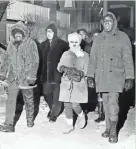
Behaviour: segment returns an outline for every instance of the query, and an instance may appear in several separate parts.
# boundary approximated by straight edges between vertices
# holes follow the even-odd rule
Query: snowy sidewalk
[[[97,115],[92,112],[88,114],[88,124],[85,129],[82,130],[77,127],[76,128],[73,132],[67,135],[63,134],[62,132],[64,128],[65,124],[65,117],[63,113],[58,119],[56,123],[50,123],[47,118],[46,115],[47,117],[48,108],[43,109],[45,110],[40,110],[40,111],[35,121],[35,126],[32,128],[27,128],[26,124],[25,111],[23,111],[19,121],[18,122],[16,126],[16,132],[14,133],[6,133],[0,132],[0,149],[43,149],[47,148],[52,149],[56,148],[63,149],[71,149],[75,148],[80,149],[86,149],[84,148],[94,149],[135,149],[135,135],[130,132],[126,132],[121,130],[119,134],[119,142],[116,144],[110,144],[107,139],[101,137],[101,133],[105,130],[105,124],[101,124],[97,125],[95,124],[93,119],[95,119]]]

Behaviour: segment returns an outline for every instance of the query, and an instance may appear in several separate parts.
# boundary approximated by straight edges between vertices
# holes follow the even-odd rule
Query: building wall
[[[1,43],[6,44],[6,11],[5,14],[4,14],[2,19],[0,23],[0,42],[3,42]]]

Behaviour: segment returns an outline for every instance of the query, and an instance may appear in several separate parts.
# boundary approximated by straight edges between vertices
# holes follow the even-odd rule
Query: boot
[[[12,124],[8,124],[4,123],[3,125],[0,125],[0,131],[3,132],[15,132],[15,128]]]
[[[27,121],[27,127],[33,127],[34,126],[34,122],[31,122]]]
[[[51,115],[51,110],[50,110],[47,115],[47,118],[50,119]]]
[[[102,133],[102,137],[107,138],[110,136],[111,123],[109,118],[107,118],[106,121],[106,130]]]
[[[57,118],[56,116],[50,116],[49,122],[53,123],[56,122]]]
[[[25,104],[26,108],[26,113],[27,123],[27,127],[33,127],[34,125],[34,103],[33,102],[31,103],[27,103]]]
[[[106,128],[105,132],[102,133],[102,137],[107,138],[109,137],[110,133],[110,129]]]
[[[64,134],[68,134],[74,130],[73,121],[73,119],[68,119],[66,120],[67,124],[65,130],[63,132]]]
[[[83,129],[85,127],[86,123],[85,113],[82,111],[78,116],[78,120],[77,120],[80,126],[80,129]]]
[[[109,142],[112,143],[117,143],[118,141],[117,130],[116,129],[117,125],[117,121],[111,121],[111,126],[109,138]]]
[[[99,116],[95,121],[96,123],[100,123],[100,122],[105,120],[104,110],[103,109],[103,101],[98,101],[98,112]]]

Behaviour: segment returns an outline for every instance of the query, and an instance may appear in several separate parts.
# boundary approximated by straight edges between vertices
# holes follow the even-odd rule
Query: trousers
[[[109,130],[110,128],[110,121],[118,121],[119,107],[118,101],[119,95],[119,93],[113,93],[109,92],[111,93],[102,93],[103,103],[105,114],[106,126]]]
[[[6,104],[6,111],[5,122],[8,124],[12,124],[13,126],[14,122],[15,112],[16,108],[16,104],[17,98],[19,91],[21,91],[22,92],[23,98],[25,104],[26,114],[27,123],[31,122],[29,123],[33,122],[34,118],[34,104],[33,89],[21,89],[21,90],[18,87],[17,81],[13,81],[9,87],[8,88],[8,98]]]
[[[60,84],[50,84],[44,83],[43,86],[43,91],[44,97],[51,111],[51,117],[58,117],[61,112],[63,105],[62,105],[63,103],[59,101],[60,88]]]

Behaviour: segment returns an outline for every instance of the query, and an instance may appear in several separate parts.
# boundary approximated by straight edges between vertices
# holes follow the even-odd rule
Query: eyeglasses
[[[47,33],[53,33],[53,31],[51,30],[47,30]]]

